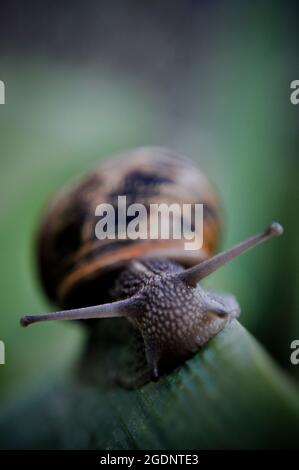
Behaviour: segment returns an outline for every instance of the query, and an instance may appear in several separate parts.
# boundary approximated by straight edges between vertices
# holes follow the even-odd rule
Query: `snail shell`
[[[38,265],[43,285],[50,300],[61,306],[70,308],[102,303],[109,301],[109,290],[116,275],[128,262],[137,257],[146,255],[173,260],[186,267],[195,265],[213,254],[219,241],[220,232],[219,201],[214,189],[203,172],[191,161],[167,149],[150,147],[135,149],[122,154],[105,164],[101,165],[79,181],[60,192],[50,205],[43,219],[38,235]],[[96,238],[95,227],[97,220],[95,209],[101,203],[111,203],[117,209],[118,196],[127,196],[127,204],[142,203],[147,207],[153,203],[204,204],[203,247],[196,251],[184,251],[183,240],[152,240],[110,239],[100,240]]]

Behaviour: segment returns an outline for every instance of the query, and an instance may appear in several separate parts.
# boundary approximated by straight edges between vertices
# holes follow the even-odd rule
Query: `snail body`
[[[227,262],[272,235],[277,235],[283,232],[279,224],[273,224],[264,231],[222,253],[213,256],[220,237],[219,201],[214,189],[204,174],[190,161],[166,149],[154,148],[141,148],[129,152],[114,162],[100,167],[75,185],[62,192],[51,204],[40,228],[38,239],[38,257],[42,283],[50,299],[67,310],[38,315],[23,316],[20,323],[24,326],[40,321],[59,319],[86,319],[112,317],[125,317],[142,335],[148,365],[154,378],[159,377],[159,363],[178,364],[189,357],[226,326],[227,322],[241,314],[238,303],[232,295],[215,293],[199,286],[198,282]],[[181,240],[144,240],[118,239],[98,240],[95,235],[95,209],[101,203],[109,203],[116,208],[118,195],[125,195],[131,204],[141,203],[147,206],[153,203],[203,204],[203,245],[191,252],[186,251]],[[181,219],[177,217],[174,222],[180,225]]]

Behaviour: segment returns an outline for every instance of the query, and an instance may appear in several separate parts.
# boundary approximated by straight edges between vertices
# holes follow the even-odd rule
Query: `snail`
[[[49,299],[59,305],[64,310],[38,315],[26,315],[21,318],[21,325],[26,326],[36,322],[52,320],[82,320],[112,317],[124,317],[142,334],[147,362],[153,379],[158,379],[160,372],[160,362],[179,364],[191,356],[224,328],[226,324],[241,314],[239,304],[233,295],[213,292],[200,286],[198,282],[239,255],[274,235],[280,235],[283,230],[280,224],[273,223],[263,231],[219,254],[215,254],[221,231],[219,200],[214,188],[201,170],[191,161],[167,149],[150,147],[132,150],[95,170],[74,185],[61,192],[51,204],[42,222],[38,236],[38,257],[41,279]],[[198,203],[203,204],[203,244],[198,250],[186,251],[181,240],[99,239],[95,236],[95,211],[99,203],[110,203],[116,207],[118,195],[125,195],[130,203]]]

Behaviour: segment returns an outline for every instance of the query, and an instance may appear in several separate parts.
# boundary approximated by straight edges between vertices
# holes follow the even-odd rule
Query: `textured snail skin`
[[[118,279],[114,293],[117,298],[124,295],[129,298],[137,297],[141,302],[140,313],[127,317],[138,328],[142,335],[145,345],[147,361],[154,378],[159,376],[158,362],[177,364],[193,354],[211,338],[224,328],[228,321],[239,316],[240,308],[234,297],[227,294],[221,296],[197,286],[195,288],[176,278],[177,274],[183,271],[182,267],[174,262],[155,259],[132,261]]]

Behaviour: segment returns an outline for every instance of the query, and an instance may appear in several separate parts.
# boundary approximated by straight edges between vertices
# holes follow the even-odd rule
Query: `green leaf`
[[[50,448],[145,449],[222,448],[280,448],[295,447],[299,429],[299,398],[296,388],[277,367],[258,343],[238,322],[234,321],[191,359],[171,374],[162,378],[156,383],[151,382],[137,390],[128,390],[118,387],[107,390],[81,382],[75,374],[25,401],[2,416],[0,431],[1,447]]]

